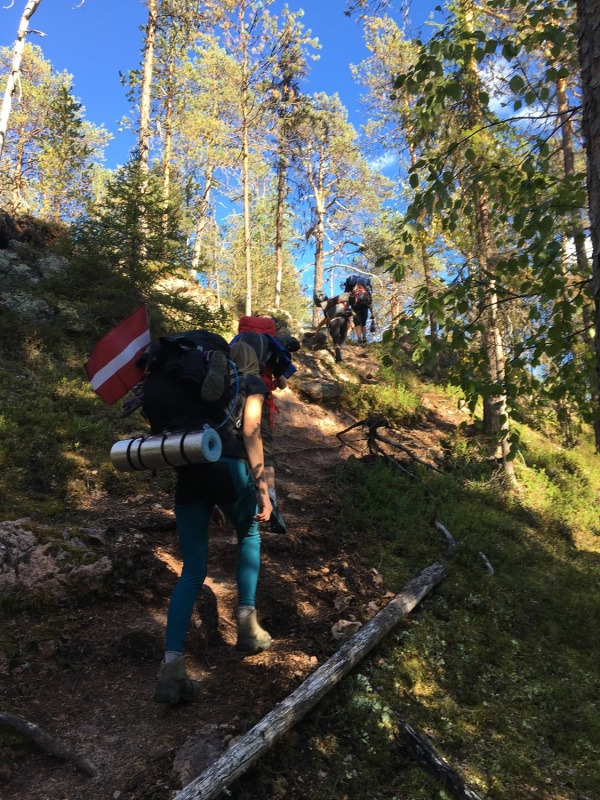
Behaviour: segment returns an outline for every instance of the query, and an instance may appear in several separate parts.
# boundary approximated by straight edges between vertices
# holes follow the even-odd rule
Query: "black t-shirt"
[[[218,465],[210,464],[196,464],[176,468],[177,476],[177,481],[175,493],[175,502],[179,504],[192,502],[205,499],[213,499],[217,502],[233,502],[235,498],[235,492],[230,496],[232,489],[225,485],[228,473]],[[222,443],[222,457],[246,459],[247,455],[244,447],[242,427],[236,429],[232,421],[218,430]],[[244,400],[251,395],[258,395],[266,396],[269,392],[262,379],[256,375],[240,375],[240,385],[239,390]]]
[[[237,430],[229,424],[218,430],[222,440],[222,456],[226,457],[241,458],[246,458],[246,453],[243,441],[242,429],[241,425]],[[245,399],[252,395],[262,395],[264,398],[269,392],[262,378],[257,375],[248,375],[240,374],[240,393],[243,397],[245,406]]]

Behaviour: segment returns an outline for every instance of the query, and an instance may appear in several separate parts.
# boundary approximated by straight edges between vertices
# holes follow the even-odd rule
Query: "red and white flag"
[[[143,378],[144,372],[136,366],[136,362],[151,341],[146,307],[144,304],[133,314],[108,333],[94,348],[85,366],[92,388],[107,404],[112,404],[122,397]]]

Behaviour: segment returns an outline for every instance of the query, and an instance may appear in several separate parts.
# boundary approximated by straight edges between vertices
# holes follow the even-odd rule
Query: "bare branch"
[[[87,776],[95,778],[98,774],[98,769],[88,760],[81,757],[59,740],[41,730],[38,726],[19,716],[6,712],[0,712],[0,725],[4,725],[12,728],[19,733],[32,741],[49,755],[54,756],[60,759],[73,762],[76,767]]]

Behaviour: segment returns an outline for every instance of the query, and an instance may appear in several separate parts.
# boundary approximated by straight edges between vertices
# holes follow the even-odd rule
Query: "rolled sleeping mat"
[[[120,471],[154,470],[200,463],[215,462],[221,457],[222,443],[218,432],[210,427],[200,431],[196,431],[164,434],[147,437],[133,438],[116,442],[111,449],[110,455],[113,466]]]

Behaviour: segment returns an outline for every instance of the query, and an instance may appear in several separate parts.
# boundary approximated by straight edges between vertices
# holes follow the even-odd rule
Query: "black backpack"
[[[194,330],[162,337],[150,345],[137,364],[147,370],[143,384],[141,408],[153,434],[184,431],[201,430],[206,425],[217,429],[223,438],[234,434],[240,429],[243,412],[243,396],[239,390],[239,376],[234,364],[230,360],[230,347],[221,335],[203,330]],[[201,398],[202,387],[209,370],[212,356],[215,351],[221,351],[227,358],[227,370],[224,381],[224,392],[218,400],[209,403]]]

